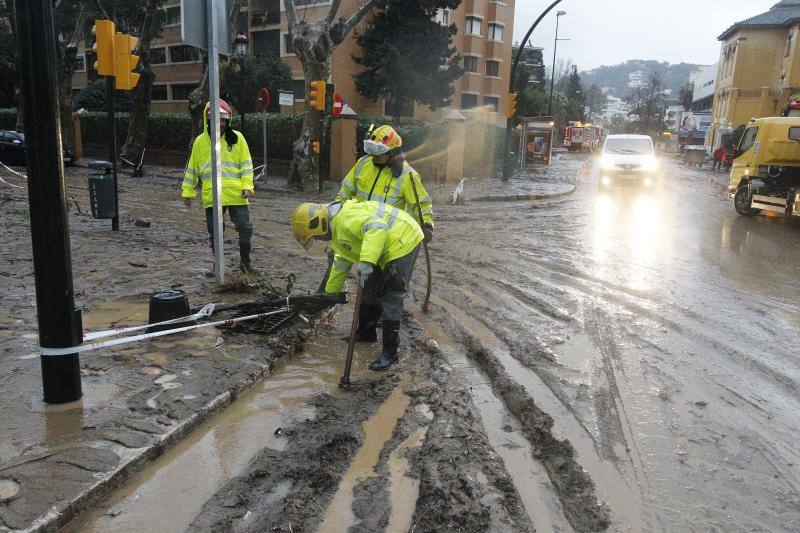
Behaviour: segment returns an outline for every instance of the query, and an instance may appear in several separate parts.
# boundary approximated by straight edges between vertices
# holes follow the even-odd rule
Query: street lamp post
[[[557,44],[559,40],[558,37],[559,20],[561,16],[566,15],[566,11],[558,11],[556,15],[556,28],[554,44],[553,63],[552,68],[551,81],[551,85],[549,99],[549,115],[552,116],[553,114],[553,105],[554,83],[556,63]]]
[[[562,0],[554,0],[540,15],[529,29],[524,38],[520,41],[523,45],[519,47],[513,61],[509,81],[509,95],[513,90],[516,72],[525,44],[528,40],[535,29],[541,21],[555,6],[559,4]],[[509,156],[509,150],[508,150],[512,135],[513,120],[513,116],[507,117],[506,132],[503,155],[503,180],[509,180],[513,171],[514,165]]]
[[[238,34],[234,39],[233,53],[235,60],[239,63],[240,71],[240,76],[243,76],[244,61],[248,53],[248,37],[243,34]],[[245,128],[245,113],[240,111],[242,124],[241,125],[243,132]],[[241,94],[239,95],[241,100],[245,98],[245,89],[240,86]]]

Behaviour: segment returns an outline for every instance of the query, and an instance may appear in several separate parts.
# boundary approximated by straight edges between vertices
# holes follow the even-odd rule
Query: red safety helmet
[[[219,111],[220,119],[230,120],[233,114],[232,108],[230,106],[225,100],[219,99]],[[211,105],[209,101],[205,108],[206,117],[210,119]]]

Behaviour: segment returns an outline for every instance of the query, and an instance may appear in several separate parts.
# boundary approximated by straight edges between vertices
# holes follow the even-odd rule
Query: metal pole
[[[512,137],[513,117],[508,117],[506,127],[506,135],[504,145],[504,165],[503,180],[509,180],[513,171],[514,163],[509,161],[508,152],[509,145]],[[562,0],[554,0],[552,4],[546,9],[541,14],[529,29],[521,42],[523,43],[527,42],[533,32],[540,22],[555,6],[559,4]],[[524,46],[520,46],[517,51],[512,64],[511,73],[509,79],[509,94],[513,91],[515,76]]]
[[[553,64],[552,66],[551,85],[549,99],[549,108],[548,115],[552,117],[553,115],[552,107],[553,105],[554,83],[555,70],[556,66],[556,58],[558,38],[558,33],[559,21],[560,17],[557,13],[557,20],[555,37],[554,44]]]
[[[262,173],[264,177],[265,183],[267,179],[267,110],[265,107],[263,115],[263,164]]]
[[[114,188],[115,210],[115,214],[112,220],[112,231],[119,231],[119,205],[118,188],[117,165],[117,146],[115,122],[114,95],[115,84],[114,77],[106,75],[107,97],[108,131],[110,132],[109,147],[109,160],[112,165],[112,172]]]
[[[220,172],[220,165],[219,106],[219,102],[218,35],[217,11],[214,7],[214,0],[206,0],[207,19],[208,59],[210,106],[211,113],[209,128],[209,133],[211,140],[211,171],[213,202],[213,215],[215,276],[216,282],[220,285],[224,283],[224,273],[223,226],[221,196],[222,188]]]
[[[17,15],[17,48],[20,59],[22,95],[24,99],[24,121],[27,162],[29,205],[40,347],[61,348],[79,345],[82,339],[80,312],[75,310],[69,235],[57,90],[55,35],[51,0],[30,0],[16,3]],[[53,404],[67,403],[80,399],[82,395],[78,354],[69,354],[60,356],[41,356],[41,365],[44,401]]]

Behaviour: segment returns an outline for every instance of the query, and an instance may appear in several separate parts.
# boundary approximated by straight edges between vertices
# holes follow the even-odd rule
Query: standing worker
[[[383,348],[379,358],[368,365],[371,370],[380,371],[387,370],[398,360],[399,332],[404,300],[420,245],[424,238],[424,234],[416,220],[404,211],[378,202],[349,200],[343,203],[335,202],[327,205],[303,202],[296,210],[292,219],[292,231],[294,236],[306,250],[310,249],[315,239],[329,241],[334,254],[333,266],[324,290],[330,294],[339,294],[344,287],[351,266],[355,263],[365,298],[369,282],[377,276],[381,283],[374,287],[372,296],[383,316]]]
[[[410,213],[415,220],[421,210],[423,221],[422,228],[425,243],[431,242],[433,235],[434,223],[432,200],[422,184],[420,176],[408,162],[402,149],[402,138],[390,125],[383,125],[368,133],[363,145],[366,155],[359,159],[343,180],[335,201],[343,203],[350,199],[372,201],[376,201]],[[357,335],[356,340],[360,342],[377,342],[376,328],[381,319],[381,306],[377,297],[382,282],[380,272],[374,271],[366,282],[361,309],[359,314]],[[330,253],[328,272],[330,272],[333,258]],[[323,290],[328,273],[319,289]]]
[[[239,237],[240,269],[243,273],[253,272],[250,256],[253,229],[249,213],[249,200],[254,195],[253,172],[252,160],[247,143],[241,132],[232,129],[230,125],[233,113],[228,103],[219,99],[221,160],[219,164],[222,183],[222,198],[223,212],[228,211]],[[187,208],[191,207],[199,179],[202,183],[202,199],[212,251],[214,246],[213,209],[213,198],[211,168],[211,138],[209,132],[209,122],[211,107],[210,101],[205,107],[204,120],[204,131],[194,140],[190,157],[182,185],[182,197]]]

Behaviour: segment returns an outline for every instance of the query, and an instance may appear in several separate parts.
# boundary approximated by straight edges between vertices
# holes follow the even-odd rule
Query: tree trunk
[[[316,80],[329,80],[331,72],[331,61],[334,45],[330,33],[331,27],[324,19],[313,23],[303,21],[296,24],[290,30],[293,47],[303,67],[306,89],[306,102],[310,101],[309,97],[310,83]],[[325,133],[321,112],[308,107],[299,139],[293,143],[293,157],[290,168],[289,184],[293,188],[303,190],[305,181],[311,181],[315,179],[316,164],[319,158],[313,153],[312,142],[318,140],[321,152],[325,142]]]
[[[15,8],[15,0],[7,0],[5,3],[7,10],[7,14],[10,30],[14,41],[15,49],[15,96],[17,112],[15,127],[16,131],[24,131],[23,121],[24,111],[24,101],[21,94],[21,73],[18,67],[20,63],[19,48],[19,43],[17,39]]]
[[[138,53],[142,66],[139,82],[133,92],[127,136],[120,155],[134,165],[134,175],[141,175],[150,115],[153,83],[155,76],[150,65],[150,49],[158,27],[158,7],[162,3],[158,0],[149,0],[145,5],[145,20],[142,26],[141,34],[138,45]]]
[[[199,86],[188,95],[188,106],[191,119],[191,135],[189,141],[189,149],[190,151],[195,138],[202,133],[204,128],[203,113],[206,103],[209,98],[209,76],[207,63],[206,59],[208,54],[201,52],[201,60],[206,66],[204,70],[204,74]]]

